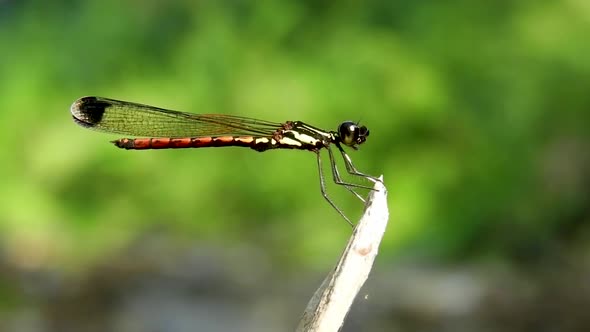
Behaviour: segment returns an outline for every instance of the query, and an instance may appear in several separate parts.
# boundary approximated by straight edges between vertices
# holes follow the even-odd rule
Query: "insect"
[[[112,141],[117,147],[130,150],[217,147],[236,146],[247,147],[261,152],[272,149],[294,149],[311,151],[316,154],[322,197],[352,226],[354,225],[327,195],[320,151],[325,148],[328,152],[334,182],[343,186],[363,202],[365,201],[353,188],[373,189],[370,187],[343,181],[336,166],[334,153],[331,147],[336,146],[343,158],[347,172],[352,175],[362,177],[372,181],[381,181],[377,178],[360,172],[355,167],[347,153],[343,150],[343,144],[356,150],[360,144],[364,143],[369,135],[369,131],[366,127],[350,121],[346,121],[340,124],[337,131],[326,131],[312,126],[300,121],[289,121],[279,123],[232,115],[212,114],[196,114],[176,111],[130,102],[92,96],[79,98],[71,105],[71,113],[75,122],[81,126],[105,132],[134,136],[143,136],[148,138],[123,138]]]

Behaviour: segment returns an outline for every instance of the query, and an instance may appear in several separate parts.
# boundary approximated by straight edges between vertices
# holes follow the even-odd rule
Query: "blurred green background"
[[[359,151],[349,151],[357,167],[368,174],[383,175],[389,191],[390,223],[372,275],[350,313],[342,331],[578,331],[590,326],[586,311],[590,302],[590,41],[590,3],[582,0],[546,1],[244,1],[14,1],[0,1],[0,176],[0,331],[292,331],[307,302],[344,247],[351,230],[320,195],[314,154],[297,151],[258,152],[239,148],[154,151],[123,151],[108,143],[119,136],[96,133],[74,125],[68,108],[80,96],[96,95],[191,112],[233,114],[275,121],[299,120],[333,131],[342,120],[361,121],[372,133]],[[353,221],[362,213],[362,204],[342,188],[330,184],[329,193]]]

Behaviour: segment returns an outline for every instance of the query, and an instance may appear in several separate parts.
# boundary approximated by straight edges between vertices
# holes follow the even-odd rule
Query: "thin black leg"
[[[360,176],[375,182],[382,182],[380,179],[364,173],[358,171],[354,165],[353,164],[351,159],[346,153],[342,147],[338,144],[336,144],[336,145],[340,152],[345,162],[345,166],[349,174],[357,176]]]
[[[367,186],[344,182],[341,178],[334,158],[333,152],[329,145],[327,148],[329,155],[332,173],[334,182],[339,185],[343,185],[347,189],[363,202],[365,202],[364,198],[363,198],[356,192],[350,187],[353,187],[372,190],[373,188]]]
[[[354,227],[353,223],[347,218],[344,214],[335,204],[328,196],[326,191],[325,182],[323,174],[322,165],[321,159],[319,151],[316,151],[317,159],[317,163],[320,181],[320,186],[321,192],[323,196],[328,202],[346,221],[351,227]]]

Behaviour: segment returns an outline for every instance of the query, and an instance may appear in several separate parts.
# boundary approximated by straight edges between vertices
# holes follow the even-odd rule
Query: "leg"
[[[323,196],[328,202],[346,221],[350,226],[354,228],[354,225],[334,203],[329,197],[327,194],[325,186],[325,182],[323,174],[322,165],[321,159],[319,151],[316,151],[317,157],[317,162],[320,181],[320,186],[321,192]]]
[[[329,155],[333,177],[334,182],[339,185],[343,185],[348,190],[352,193],[363,202],[365,202],[365,200],[357,193],[353,190],[350,188],[353,187],[367,189],[372,190],[373,188],[367,186],[344,182],[341,178],[335,162],[335,158],[334,157],[333,152],[329,146],[327,148]]]
[[[345,165],[348,173],[352,175],[359,176],[363,177],[374,182],[382,182],[380,179],[363,173],[359,172],[353,164],[351,158],[350,158],[339,144],[336,144],[345,162]]]

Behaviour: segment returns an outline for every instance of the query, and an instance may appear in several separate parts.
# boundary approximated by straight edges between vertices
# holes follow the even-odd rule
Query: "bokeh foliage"
[[[26,265],[80,266],[122,246],[149,229],[163,229],[176,235],[180,244],[206,240],[226,247],[241,242],[253,243],[273,253],[284,266],[330,263],[350,231],[320,195],[313,154],[289,151],[257,152],[241,149],[219,149],[139,152],[115,150],[107,141],[116,137],[82,130],[71,121],[68,109],[73,100],[85,95],[98,95],[192,112],[237,114],[276,121],[301,120],[331,130],[344,120],[359,120],[372,130],[367,143],[351,155],[360,169],[374,175],[384,174],[393,218],[381,254],[388,259],[401,255],[446,259],[469,259],[481,257],[535,258],[554,244],[587,237],[589,181],[590,67],[590,6],[583,1],[339,1],[104,1],[0,1],[0,137],[4,143],[0,153],[0,240],[7,256]],[[363,206],[341,188],[330,186],[331,195],[353,219],[359,215]],[[327,253],[311,259],[309,253]]]

